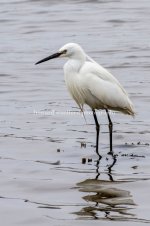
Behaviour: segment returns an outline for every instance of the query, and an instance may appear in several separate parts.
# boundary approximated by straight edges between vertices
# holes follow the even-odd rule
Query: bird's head
[[[66,44],[58,50],[59,51],[55,53],[37,62],[36,64],[39,64],[52,59],[55,58],[62,57],[66,57],[70,58],[79,59],[82,57],[82,58],[85,57],[85,54],[83,50],[80,46],[81,45],[79,45],[75,43],[69,43],[67,44]]]

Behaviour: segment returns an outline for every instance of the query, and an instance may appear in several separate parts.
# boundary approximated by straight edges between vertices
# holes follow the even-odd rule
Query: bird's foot
[[[113,156],[114,157],[115,156],[113,151],[110,151],[106,154]]]

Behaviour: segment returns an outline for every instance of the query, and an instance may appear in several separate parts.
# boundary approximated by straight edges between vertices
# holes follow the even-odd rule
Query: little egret
[[[67,57],[68,59],[64,66],[64,70],[65,82],[68,89],[71,95],[83,113],[83,105],[85,104],[89,105],[93,112],[93,115],[96,127],[96,153],[100,156],[98,149],[99,143],[99,137],[100,125],[98,121],[95,109],[101,109],[105,110],[108,118],[109,124],[110,154],[113,154],[112,145],[112,138],[113,124],[110,117],[109,110],[118,111],[130,115],[134,116],[134,111],[132,103],[124,89],[116,78],[104,68],[87,55],[81,47],[81,46],[75,43],[68,43],[58,50],[58,52],[37,62],[36,65],[49,60],[54,58],[63,57]]]

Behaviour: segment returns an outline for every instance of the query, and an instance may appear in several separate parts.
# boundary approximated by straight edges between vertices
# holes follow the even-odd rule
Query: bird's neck
[[[68,71],[71,71],[75,73],[78,73],[85,62],[85,58],[83,57],[79,59],[74,58],[70,58],[66,63],[65,65],[65,69]]]

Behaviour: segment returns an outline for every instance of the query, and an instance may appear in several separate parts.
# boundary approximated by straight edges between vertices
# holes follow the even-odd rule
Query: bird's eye
[[[62,51],[62,54],[66,54],[67,52],[66,48],[65,50]]]

